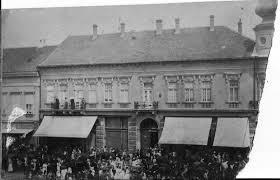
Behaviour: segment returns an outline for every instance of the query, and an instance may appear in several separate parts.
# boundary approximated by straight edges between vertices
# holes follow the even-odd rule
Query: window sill
[[[97,102],[93,102],[89,103],[85,103],[88,105],[95,105],[99,103]]]
[[[114,104],[114,102],[102,102],[102,104]]]
[[[166,102],[166,104],[179,104],[179,102]]]
[[[181,103],[185,104],[195,104],[197,102],[193,101],[185,101]]]
[[[30,118],[34,116],[34,114],[32,113],[28,113],[24,115],[26,116],[24,117]]]
[[[129,102],[118,102],[118,104],[132,104]]]
[[[226,104],[241,104],[241,102],[239,101],[227,101]]]
[[[211,101],[201,101],[197,103],[201,104],[213,104],[215,102]]]

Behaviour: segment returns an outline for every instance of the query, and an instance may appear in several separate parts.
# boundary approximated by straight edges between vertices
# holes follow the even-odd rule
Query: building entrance
[[[149,118],[142,121],[140,125],[140,129],[141,137],[140,136],[141,142],[141,149],[148,149],[150,147],[154,147],[158,142],[158,128],[157,124],[155,120]]]

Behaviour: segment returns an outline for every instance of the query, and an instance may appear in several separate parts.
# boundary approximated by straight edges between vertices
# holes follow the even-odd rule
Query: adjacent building
[[[39,121],[40,81],[40,77],[38,72],[36,68],[39,63],[43,62],[48,55],[53,51],[55,47],[51,46],[47,46],[45,47],[35,47],[13,48],[8,48],[3,50],[3,73],[2,98],[2,104],[1,108],[2,112],[2,132],[4,137],[8,135],[19,137],[32,131],[37,128]],[[12,112],[15,107],[18,107],[26,111],[25,115],[21,117],[16,119],[12,124],[12,130],[8,132],[7,127],[8,119]],[[36,139],[33,139],[31,143],[37,144]]]

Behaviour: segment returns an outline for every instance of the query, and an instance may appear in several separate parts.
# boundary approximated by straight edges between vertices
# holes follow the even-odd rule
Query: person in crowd
[[[48,179],[85,180],[97,180],[122,179],[127,180],[131,179],[140,180],[146,180],[150,179],[155,180],[176,180],[219,180],[234,179],[239,171],[243,168],[248,160],[248,152],[240,152],[214,149],[213,147],[197,148],[192,146],[188,147],[180,154],[163,147],[158,146],[144,150],[127,151],[105,146],[103,148],[91,147],[88,151],[84,151],[81,146],[71,146],[59,147],[52,149],[47,146],[40,146],[36,148],[27,144],[21,147],[20,153],[23,153],[23,157],[17,156],[18,159],[22,158],[22,166],[24,166],[24,172],[29,179],[40,175]]]

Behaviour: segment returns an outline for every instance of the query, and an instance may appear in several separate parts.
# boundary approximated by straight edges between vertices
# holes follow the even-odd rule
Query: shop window
[[[106,118],[105,124],[106,130],[106,146],[108,147],[112,147],[116,148],[120,150],[127,150],[128,146],[128,118],[124,117],[109,117],[111,118]]]

